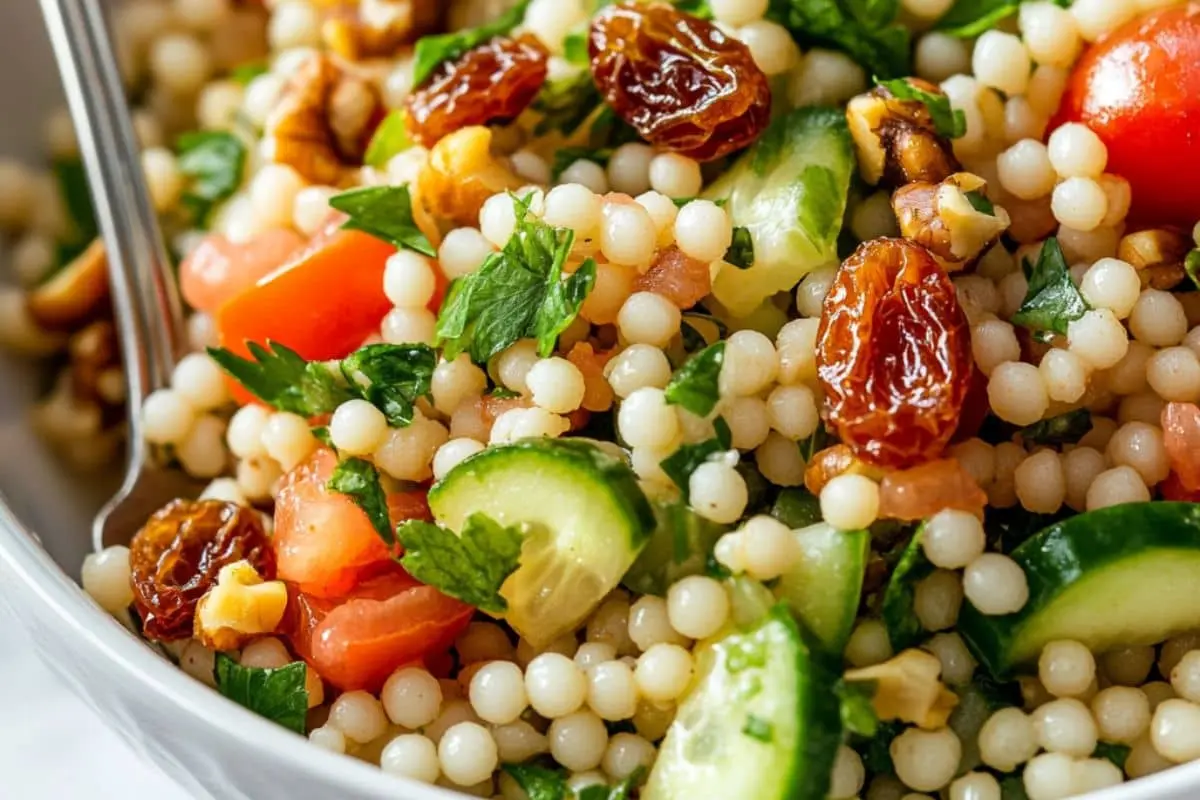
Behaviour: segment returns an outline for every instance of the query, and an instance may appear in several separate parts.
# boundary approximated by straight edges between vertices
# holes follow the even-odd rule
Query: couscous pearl
[[[176,366],[172,374],[172,389],[197,410],[210,410],[225,403],[229,396],[224,374],[214,360],[205,353],[192,353],[183,357]]]
[[[983,763],[1002,772],[1012,772],[1019,765],[1027,761],[1037,753],[1038,749],[1032,720],[1019,708],[1008,707],[998,710],[985,721],[978,735],[979,752]]]
[[[985,553],[967,565],[963,575],[963,587],[966,598],[982,613],[988,615],[1000,615],[1014,613],[1022,608],[1028,599],[1029,592],[1026,577],[1020,566],[1008,556],[996,553]]]
[[[182,33],[171,33],[156,39],[151,45],[149,55],[149,66],[157,82],[175,95],[194,95],[203,85],[211,73],[213,65],[208,49],[195,37]]]
[[[865,619],[857,624],[848,640],[845,652],[845,659],[851,666],[860,668],[880,663],[890,658],[893,654],[886,627],[879,619]]]
[[[316,448],[317,443],[306,420],[298,415],[288,412],[277,412],[270,415],[262,431],[262,443],[267,455],[276,460],[284,470],[290,470],[311,453]]]
[[[711,0],[710,5],[714,18],[721,23],[735,27],[751,22],[764,16],[768,7],[768,0]]]
[[[445,426],[440,423],[418,416],[408,427],[389,429],[371,457],[380,469],[397,479],[418,482],[428,480],[432,475],[432,461],[434,453],[449,440],[449,434]]]
[[[1048,122],[1029,102],[1024,96],[1010,97],[1004,105],[1005,121],[1004,134],[1006,142],[1016,142],[1026,139],[1040,139],[1043,135]]]
[[[1118,363],[1104,373],[1105,389],[1117,395],[1130,395],[1140,393],[1147,389],[1146,373],[1149,360],[1157,351],[1149,345],[1135,341],[1130,341],[1126,354]]]
[[[148,148],[141,153],[141,165],[149,192],[156,211],[163,212],[171,209],[176,205],[183,187],[183,177],[180,171],[174,154],[164,148]]]
[[[436,289],[436,278],[433,267],[428,258],[406,249],[401,249],[387,259],[383,280],[385,296],[396,306],[403,308],[425,308],[431,300]]]
[[[476,722],[481,722],[468,701],[451,693],[462,692],[460,684],[456,681],[438,682],[442,689],[443,696],[448,698],[454,696],[454,699],[448,699],[444,704],[441,712],[435,720],[423,728],[423,733],[436,744],[440,742],[446,732],[453,726],[465,721]]]
[[[1096,675],[1095,661],[1090,651],[1079,642],[1067,640],[1049,642],[1043,649],[1038,662],[1038,677],[1044,687],[1055,697],[1073,697],[1085,694]]]
[[[1101,176],[1098,182],[1104,191],[1108,201],[1108,211],[1101,223],[1102,226],[1116,226],[1124,221],[1129,212],[1132,200],[1132,191],[1129,182],[1122,177],[1106,174]]]
[[[1183,655],[1183,656],[1170,672],[1170,680],[1172,688],[1181,698],[1194,702],[1200,701],[1200,650],[1193,650]]]
[[[738,28],[735,35],[747,46],[756,65],[769,77],[782,74],[791,69],[800,60],[800,53],[789,31],[777,23],[761,18]]]
[[[249,188],[249,197],[255,220],[261,226],[286,226],[292,223],[295,199],[305,185],[302,177],[292,167],[282,164],[267,164],[252,179]]]
[[[772,432],[755,452],[756,465],[765,479],[778,486],[798,486],[803,483],[805,464],[799,449],[794,442]]]
[[[329,435],[335,447],[352,455],[361,455],[369,453],[376,449],[382,441],[388,430],[388,423],[382,412],[366,400],[356,398],[342,403],[334,412],[329,423]]]
[[[1071,177],[1057,185],[1053,191],[1051,207],[1055,217],[1060,223],[1079,231],[1091,231],[1098,227],[1108,213],[1107,196],[1098,183],[1090,178]]]
[[[789,439],[797,440],[806,438],[813,434],[820,424],[820,418],[815,395],[807,386],[801,385],[777,386],[767,398],[766,405],[770,427]]]
[[[1099,137],[1085,125],[1080,123],[1068,123],[1055,130],[1048,140],[1048,152],[1050,160],[1060,178],[1098,178],[1104,171],[1107,161],[1107,149]]]
[[[432,344],[436,336],[436,316],[426,308],[393,308],[384,318],[381,327],[381,335],[384,341],[390,344]]]
[[[455,641],[454,648],[462,664],[471,664],[479,661],[502,660],[513,660],[514,648],[505,631],[498,625],[488,622],[471,622],[464,633]]]
[[[1105,452],[1113,466],[1125,465],[1133,468],[1148,486],[1153,486],[1166,478],[1170,469],[1170,465],[1161,429],[1155,425],[1144,422],[1130,422],[1121,426],[1110,440]]]
[[[638,692],[633,670],[621,661],[609,661],[587,669],[587,680],[586,703],[602,720],[617,721],[631,718],[637,710]]]
[[[1165,347],[1181,343],[1188,332],[1187,318],[1182,305],[1172,293],[1155,289],[1146,289],[1141,294],[1132,308],[1128,322],[1130,331],[1140,342],[1157,347]]]
[[[1147,734],[1137,740],[1133,744],[1125,762],[1125,772],[1132,779],[1143,777],[1165,770],[1173,766],[1172,762],[1165,759],[1159,754],[1152,744],[1150,736]]]
[[[937,633],[921,646],[937,657],[941,663],[941,680],[951,686],[964,686],[970,682],[977,666],[976,662],[959,633]]]
[[[739,450],[751,450],[762,444],[771,432],[771,422],[767,405],[762,399],[755,397],[738,397],[728,404],[725,411],[721,415],[729,426],[733,448]]]
[[[494,250],[492,243],[476,228],[465,227],[451,230],[447,233],[438,250],[438,264],[448,279],[452,280],[474,272]]]
[[[921,538],[921,544],[924,554],[934,566],[944,569],[961,569],[980,555],[984,550],[986,542],[982,524],[974,515],[968,512],[948,509],[937,513],[928,520]]]
[[[908,728],[893,740],[889,749],[897,775],[906,786],[922,791],[936,791],[948,785],[955,775],[961,755],[961,743],[956,734],[947,727],[932,731],[926,731],[916,728]]]
[[[729,613],[729,597],[722,583],[705,576],[688,576],[669,587],[667,598],[669,618],[673,628],[681,634],[693,639],[703,639],[715,633],[725,622]]]
[[[656,157],[653,148],[648,145],[640,143],[627,143],[616,148],[610,157],[606,169],[607,178],[612,191],[628,195],[635,196],[647,191],[651,188],[650,172],[652,160]]]
[[[1018,499],[1026,510],[1038,513],[1050,514],[1058,511],[1066,497],[1066,480],[1060,456],[1056,451],[1046,449],[1033,454],[1024,460],[1014,471],[1014,486]]]
[[[971,342],[972,354],[976,364],[984,375],[990,376],[997,366],[1009,362],[1019,362],[1021,354],[1020,346],[1013,327],[1010,323],[999,319],[987,319],[971,327]]]
[[[680,209],[675,221],[675,240],[680,249],[686,254],[700,261],[711,262],[722,258],[732,243],[732,230],[727,212],[713,202],[706,200],[694,200]]]
[[[1023,40],[1030,54],[1037,63],[1066,68],[1072,66],[1081,49],[1082,43],[1075,19],[1067,10],[1056,5],[1052,2],[1034,2],[1021,4],[1018,21]]]
[[[995,88],[1009,95],[1022,95],[1026,89],[1032,67],[1028,51],[1019,37],[993,29],[985,32],[977,39],[972,58],[973,73],[981,84]]]
[[[416,729],[426,726],[436,719],[441,709],[443,696],[439,683],[427,670],[416,667],[404,667],[392,674],[385,683],[380,695],[385,711],[392,722],[405,728]]]
[[[302,189],[296,194],[292,204],[291,217],[291,223],[299,232],[307,236],[313,236],[328,222],[331,211],[329,204],[329,200],[337,191],[326,186],[310,186]]]
[[[1081,35],[1085,41],[1092,42],[1123,24],[1137,13],[1138,7],[1136,3],[1125,0],[1077,0],[1069,11],[1076,21]]]
[[[623,338],[632,344],[647,344],[663,349],[679,331],[682,318],[679,308],[661,295],[652,292],[640,291],[631,294],[621,307],[617,319],[617,324]]]
[[[263,433],[271,414],[269,410],[259,405],[249,404],[237,410],[231,418],[226,431],[226,442],[232,454],[243,459],[256,458],[267,454],[263,444]]]
[[[815,351],[816,335],[819,325],[819,319],[800,319],[788,322],[778,333],[776,339],[776,347],[779,364],[777,376],[780,383],[788,385],[816,379]]]
[[[794,534],[787,526],[770,516],[760,515],[749,519],[740,530],[740,559],[745,572],[754,579],[764,581],[771,580],[789,571],[801,556]]]
[[[431,380],[431,391],[435,409],[444,414],[452,414],[464,402],[478,397],[487,388],[487,375],[471,362],[468,355],[461,354],[452,361],[439,363],[434,370]]]
[[[404,777],[431,784],[437,781],[441,773],[437,746],[424,735],[413,733],[398,736],[384,746],[380,754],[380,767],[385,773]]]
[[[838,749],[833,766],[829,790],[827,796],[831,800],[849,800],[857,797],[865,782],[865,770],[860,756],[852,748],[842,744]]]
[[[601,765],[606,773],[615,780],[623,780],[639,769],[648,769],[654,762],[657,752],[653,744],[641,736],[621,731],[610,738]]]
[[[1087,364],[1078,356],[1068,350],[1058,349],[1051,349],[1043,357],[1038,367],[1046,387],[1048,397],[1053,401],[1072,403],[1080,399],[1086,390],[1089,370]]]
[[[1031,714],[1038,743],[1044,749],[1050,752],[1059,752],[1079,758],[1086,757],[1094,751],[1097,743],[1097,733],[1095,723],[1087,706],[1079,700],[1071,698],[1062,698],[1045,703]]]
[[[584,674],[571,659],[558,653],[548,652],[537,656],[529,662],[525,672],[526,694],[533,709],[542,716],[551,719],[565,716],[577,710],[585,700],[587,684]]]
[[[526,396],[530,394],[526,379],[530,370],[538,360],[537,344],[534,340],[524,339],[515,343],[499,354],[494,363],[494,373],[500,384],[510,390]]]
[[[653,221],[658,233],[657,244],[661,247],[668,246],[674,242],[674,223],[679,211],[673,200],[662,193],[651,191],[640,194],[634,200],[645,209]]]
[[[225,423],[215,416],[206,414],[198,417],[185,438],[176,445],[176,456],[187,473],[196,478],[212,478],[221,474],[227,466],[227,452],[224,446]]]
[[[1001,185],[1005,190],[1021,199],[1031,201],[1044,197],[1053,191],[1056,181],[1056,174],[1051,164],[1046,146],[1032,137],[1017,142],[998,155],[996,164]]]
[[[795,107],[817,104],[842,104],[868,87],[868,76],[864,69],[845,53],[821,48],[812,48],[801,60],[789,77],[789,98]]]
[[[342,732],[327,725],[315,728],[309,732],[308,737],[309,741],[320,748],[339,754],[344,754],[347,746],[346,739]]]
[[[1068,323],[1068,337],[1069,349],[1094,369],[1106,369],[1115,365],[1125,356],[1129,346],[1129,341],[1124,327],[1114,313],[1106,308],[1088,310],[1078,319]]]
[[[695,160],[676,153],[666,152],[655,155],[648,165],[650,186],[657,192],[669,198],[689,198],[698,194],[702,185],[702,178],[699,164]]]
[[[598,664],[617,659],[617,652],[615,646],[609,642],[596,641],[583,643],[573,656],[573,660],[580,669],[585,671]]]
[[[437,745],[438,758],[442,774],[456,785],[469,786],[479,783],[491,777],[499,762],[495,741],[487,729],[475,722],[460,722],[447,730]]]
[[[1176,763],[1182,763],[1200,758],[1200,706],[1183,699],[1176,698],[1164,701],[1155,709],[1150,726],[1150,736],[1155,750],[1165,758]]]
[[[768,387],[776,378],[779,368],[779,359],[771,340],[763,334],[752,330],[741,330],[730,335],[726,341],[725,354],[719,377],[719,388],[722,396],[743,396],[756,395]]]
[[[653,645],[640,656],[634,675],[638,690],[642,696],[649,700],[657,702],[669,702],[677,699],[686,691],[692,675],[693,662],[691,654],[678,644],[659,643]]]
[[[708,520],[722,524],[731,524],[743,515],[749,498],[747,485],[744,478],[731,465],[709,461],[702,464],[694,470],[688,481],[688,486],[691,506],[696,513]]]
[[[647,344],[635,344],[623,350],[606,365],[605,374],[606,378],[618,397],[627,398],[641,388],[664,388],[671,378],[671,367],[669,361],[661,349]]]
[[[970,772],[955,780],[951,785],[949,792],[949,800],[1002,800],[1002,791],[1000,785],[996,778],[989,773],[983,772]]]
[[[822,516],[826,522],[842,530],[856,530],[866,528],[877,519],[879,506],[879,487],[877,483],[866,476],[853,474],[842,474],[833,478],[822,488],[819,499]]]
[[[970,51],[962,39],[941,32],[933,31],[920,36],[915,47],[914,60],[915,75],[938,84],[956,74],[964,73],[970,69],[971,63]]]
[[[668,405],[664,391],[650,386],[635,391],[622,402],[618,410],[617,425],[622,438],[633,447],[663,447],[675,439],[679,432],[678,420],[674,406]]]
[[[143,403],[141,415],[144,436],[148,442],[155,444],[178,444],[186,438],[196,421],[196,409],[178,392],[171,389],[160,389],[150,394]]]
[[[653,258],[657,243],[657,230],[652,219],[641,205],[631,202],[607,202],[603,207],[599,239],[601,252],[611,262],[618,265],[641,266],[649,264]]]
[[[635,646],[630,636],[630,619],[631,607],[627,597],[621,592],[615,592],[604,601],[587,622],[586,630],[587,640],[608,642],[616,648],[618,655],[623,656],[636,652]]]
[[[992,410],[1000,419],[1022,426],[1033,424],[1041,419],[1049,407],[1049,399],[1044,381],[1037,367],[1020,361],[1011,361],[999,365],[994,368],[988,382],[987,392]]]
[[[584,186],[597,195],[601,195],[609,191],[608,178],[604,167],[588,159],[578,159],[566,167],[559,176],[559,184],[574,183]]]
[[[349,739],[358,743],[367,743],[382,736],[387,729],[388,719],[379,700],[364,691],[350,691],[342,694],[330,707],[328,724],[341,732]]]
[[[601,199],[588,187],[578,184],[565,183],[552,188],[547,195],[544,222],[557,227],[571,228],[581,239],[594,237],[599,229],[603,206]]]
[[[117,545],[108,547],[98,553],[90,554],[84,560],[81,573],[81,582],[84,589],[103,609],[111,614],[116,614],[128,608],[134,599],[130,581],[130,551],[126,546]]]
[[[480,231],[485,239],[496,247],[503,247],[512,236],[515,225],[515,214],[512,197],[508,193],[494,194],[486,200],[480,210]]]
[[[1100,656],[1100,663],[1103,673],[1109,681],[1115,684],[1134,687],[1144,683],[1156,659],[1154,648],[1150,646],[1131,646],[1110,651]]]
[[[1184,655],[1194,649],[1200,648],[1200,633],[1193,631],[1173,637],[1162,645],[1158,661],[1159,672],[1164,675],[1169,675],[1182,659]]]
[[[816,319],[821,316],[823,303],[837,272],[836,268],[821,268],[811,272],[802,279],[796,290],[796,296],[797,312],[803,317]]]
[[[548,750],[548,742],[545,736],[526,721],[518,721],[507,725],[497,726],[492,729],[492,735],[496,742],[499,756],[502,763],[517,763],[525,761]]]
[[[1190,348],[1182,346],[1161,349],[1146,361],[1146,377],[1150,387],[1166,401],[1193,402],[1200,398],[1200,360]]]
[[[11,263],[12,271],[23,287],[32,287],[40,283],[53,267],[57,257],[55,244],[51,238],[34,233],[25,236],[18,241],[12,251]]]
[[[962,582],[957,572],[946,570],[935,570],[932,574],[917,583],[914,594],[913,608],[914,614],[924,629],[930,631],[945,630],[952,627],[957,620],[963,597]]]
[[[1074,759],[1064,753],[1044,753],[1031,759],[1026,766],[1022,779],[1025,791],[1030,800],[1061,800],[1072,795],[1074,787]]]
[[[579,408],[583,400],[585,388],[583,375],[573,363],[561,357],[552,357],[537,361],[530,369],[526,376],[526,383],[535,404],[544,409],[561,414],[566,414]]]
[[[680,636],[670,625],[666,599],[651,595],[646,595],[637,599],[629,608],[627,631],[630,641],[640,650],[645,651],[657,644],[666,643],[685,646],[691,643],[687,637]]]
[[[439,448],[434,455],[432,466],[434,480],[441,480],[456,466],[467,458],[481,451],[485,448],[484,444],[474,439],[463,437],[449,440]]]
[[[1124,780],[1121,768],[1106,758],[1088,758],[1077,762],[1074,767],[1072,792],[1079,794],[1084,794],[1121,784]]]
[[[906,11],[919,19],[928,20],[936,20],[945,14],[953,4],[953,0],[902,0],[901,6]]]
[[[238,481],[232,478],[216,478],[209,483],[201,493],[199,499],[205,500],[212,499],[243,506],[249,504],[246,496],[239,487]]]
[[[584,709],[556,719],[551,723],[548,733],[550,752],[555,761],[573,771],[583,771],[593,769],[601,764],[608,742],[608,734],[603,721],[594,713]]]
[[[1140,279],[1136,270],[1126,262],[1112,258],[1105,258],[1097,262],[1088,269],[1080,285],[1080,292],[1090,305],[1096,308],[1108,308],[1119,320],[1128,317],[1140,296],[1141,288]]]
[[[514,171],[518,176],[534,184],[545,185],[551,183],[551,169],[549,164],[540,156],[530,150],[520,150],[513,153],[509,158]]]
[[[1148,699],[1142,690],[1125,686],[1114,686],[1100,690],[1090,703],[1092,714],[1095,720],[1100,741],[1131,744],[1143,735],[1149,727],[1151,712]]]
[[[850,230],[854,236],[864,241],[882,236],[895,236],[898,232],[898,224],[892,207],[889,193],[880,191],[873,193],[854,206],[850,216]],[[823,300],[823,292],[820,299]]]
[[[494,661],[481,667],[471,678],[469,688],[470,701],[477,714],[486,722],[499,725],[514,722],[524,711],[528,705],[523,674],[519,666],[509,661]]]
[[[1117,412],[1117,422],[1122,425],[1131,422],[1143,422],[1149,424],[1159,424],[1165,404],[1164,400],[1153,392],[1148,391],[1121,398]]]
[[[1086,493],[1086,510],[1090,511],[1100,508],[1132,502],[1148,502],[1151,498],[1150,493],[1138,472],[1129,466],[1118,466],[1103,472],[1096,476]]]

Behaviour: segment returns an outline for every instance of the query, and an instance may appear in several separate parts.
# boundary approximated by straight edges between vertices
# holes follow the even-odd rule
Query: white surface
[[[188,800],[188,795],[151,764],[138,756],[42,664],[33,651],[27,634],[12,623],[11,617],[0,613],[0,705],[5,721],[0,726],[0,772],[3,788],[0,795],[15,800],[67,800],[122,797],[161,800]]]

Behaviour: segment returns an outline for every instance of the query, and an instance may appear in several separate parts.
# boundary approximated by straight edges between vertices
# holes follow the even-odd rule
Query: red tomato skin
[[[234,244],[221,234],[210,234],[185,258],[180,267],[180,282],[182,294],[187,303],[200,311],[213,312],[224,303],[255,285],[260,279],[276,270],[306,242],[299,234],[287,229],[270,229],[241,244]]]
[[[1076,64],[1059,109],[1048,130],[1070,121],[1085,122],[1105,143],[1108,149],[1108,171],[1129,180],[1132,190],[1131,222],[1162,225],[1172,223],[1191,227],[1200,217],[1200,84],[1200,3],[1191,2],[1136,18],[1091,47]]]

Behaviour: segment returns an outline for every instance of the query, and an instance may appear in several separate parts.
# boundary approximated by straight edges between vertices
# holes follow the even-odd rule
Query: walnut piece
[[[846,671],[844,678],[849,682],[875,682],[876,688],[872,703],[879,720],[898,720],[911,723],[928,730],[944,727],[958,700],[957,696],[943,685],[939,679],[941,664],[938,658],[929,653],[914,649],[909,649],[880,664],[864,668]]]
[[[98,314],[109,300],[109,290],[106,255],[102,240],[97,238],[77,257],[49,280],[30,293],[27,303],[29,314],[37,324],[49,330],[73,330]]]
[[[858,157],[861,177],[869,184],[896,187],[915,181],[937,183],[961,169],[949,140],[938,134],[927,107],[919,101],[896,99],[884,86],[853,98],[846,108],[847,119]],[[932,84],[913,78],[911,83],[932,94],[943,94],[940,89]]]
[[[324,0],[326,17],[321,30],[323,41],[329,50],[350,61],[394,57],[399,49],[424,35],[437,29],[441,21],[443,3],[439,0]]]
[[[959,271],[973,264],[1000,236],[1009,226],[1010,220],[1006,210],[986,202],[986,181],[972,173],[960,172],[948,177],[940,183],[914,182],[897,189],[892,198],[892,204],[903,236],[927,248],[946,272]]]
[[[1181,283],[1186,276],[1183,262],[1194,243],[1190,237],[1179,231],[1168,229],[1148,229],[1127,235],[1119,242],[1118,257],[1132,265],[1139,273],[1143,287],[1165,290],[1173,289]]]
[[[241,560],[220,568],[216,583],[199,601],[194,619],[194,636],[206,646],[218,650],[237,649],[254,636],[273,633],[282,619],[287,603],[287,589],[282,581],[264,581],[248,560]]]
[[[416,188],[419,201],[430,214],[437,218],[450,221],[456,225],[477,225],[481,207],[490,196],[499,192],[515,190],[525,184],[500,158],[491,153],[492,132],[483,126],[468,126],[443,137],[431,150],[427,161],[418,174]]]

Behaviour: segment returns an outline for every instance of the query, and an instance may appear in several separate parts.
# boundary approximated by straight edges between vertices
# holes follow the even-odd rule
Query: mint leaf
[[[457,59],[465,53],[495,37],[507,34],[523,22],[526,9],[531,0],[521,0],[516,5],[493,21],[479,27],[423,37],[417,41],[414,54],[413,87],[420,87],[442,62]]]
[[[738,269],[747,269],[753,266],[755,258],[754,245],[749,229],[738,225],[733,230],[732,242],[724,256],[724,260]]]
[[[330,206],[349,215],[349,219],[341,226],[345,229],[359,230],[398,247],[406,248],[430,257],[435,257],[436,251],[426,236],[420,230],[413,219],[411,198],[407,184],[397,186],[381,186],[356,188],[334,196],[329,201]]]
[[[1018,11],[1020,0],[957,0],[947,13],[938,20],[934,29],[959,38],[973,38],[994,27],[1001,21],[1013,15]]]
[[[542,115],[533,132],[539,136],[554,130],[569,135],[578,129],[602,104],[602,98],[595,85],[589,69],[583,69],[573,74],[547,81],[533,103],[531,108]]]
[[[338,464],[326,485],[329,490],[348,496],[363,510],[382,540],[390,547],[395,543],[395,537],[389,517],[386,496],[381,485],[379,472],[371,462],[356,457],[343,460]]]
[[[1090,412],[1085,408],[1076,410],[1045,419],[1021,429],[1020,433],[1023,440],[1028,444],[1041,444],[1050,445],[1075,444],[1092,429],[1093,425]]]
[[[518,528],[502,525],[483,514],[477,513],[469,516],[459,535],[440,526],[419,520],[409,520],[398,526],[396,534],[405,551],[400,563],[416,579],[485,612],[501,615],[507,608],[507,603],[499,594],[500,586],[517,567],[524,535]]]
[[[741,732],[745,735],[760,742],[770,744],[773,740],[774,732],[772,722],[752,714],[748,714]]]
[[[853,734],[869,738],[876,734],[880,722],[875,712],[872,700],[876,690],[875,681],[848,683],[840,679],[833,689],[839,699],[841,720],[845,730]]]
[[[552,177],[557,180],[566,169],[579,160],[587,160],[606,168],[613,151],[611,148],[565,147],[555,151],[551,168]]]
[[[898,22],[899,0],[771,0],[766,18],[785,26],[804,49],[818,44],[843,51],[873,74],[889,79],[910,74],[910,32]]]
[[[716,406],[720,398],[719,379],[724,356],[725,342],[721,341],[703,349],[685,363],[672,377],[665,390],[666,403],[679,405],[700,417],[706,417]]]
[[[522,338],[536,338],[541,355],[548,355],[553,349],[558,336],[575,318],[582,303],[595,281],[595,264],[588,258],[570,278],[562,279],[563,270],[574,239],[574,232],[568,229],[555,228],[531,217],[527,200],[513,197],[516,222],[513,235],[501,252],[491,254],[477,271],[454,281],[439,311],[436,332],[445,358],[450,360],[467,351],[474,362],[481,364]]]
[[[224,653],[217,653],[214,666],[214,677],[218,691],[224,696],[253,712],[300,734],[305,734],[308,703],[308,694],[306,688],[307,666],[300,660],[279,668],[271,669],[244,667]]]
[[[886,89],[897,99],[920,102],[926,106],[937,133],[944,137],[952,139],[962,137],[966,132],[966,118],[962,110],[952,108],[948,97],[943,94],[930,92],[917,86],[905,78],[891,80],[875,80],[878,84]],[[972,202],[972,206],[978,210],[982,210]]]
[[[565,772],[541,766],[535,763],[515,764],[502,764],[501,769],[515,780],[528,797],[528,800],[569,800],[573,794],[567,785]]]
[[[242,358],[223,348],[208,348],[209,355],[230,375],[256,397],[277,409],[309,417],[332,412],[341,403],[353,397],[352,393],[339,382],[334,372],[322,363],[307,361],[292,350],[281,344],[268,341],[265,347],[255,342],[246,342],[253,360]]]
[[[405,112],[393,109],[376,129],[369,143],[364,156],[364,164],[381,170],[396,155],[410,148],[413,144],[407,132]]]
[[[1036,265],[1031,269],[1027,294],[1023,303],[1011,319],[1012,323],[1034,331],[1048,331],[1066,335],[1069,323],[1082,317],[1090,308],[1071,279],[1066,261],[1056,238],[1051,237],[1045,240]]]
[[[437,356],[432,348],[423,344],[375,344],[362,347],[341,361],[340,368],[347,381],[359,395],[383,412],[392,427],[405,427],[413,421],[413,406],[417,399],[430,394],[432,375],[437,364]]]
[[[691,474],[700,466],[716,454],[729,450],[731,446],[731,431],[723,418],[719,417],[713,422],[716,434],[715,438],[698,443],[681,445],[677,450],[661,462],[660,467],[680,490],[685,501],[689,501],[690,493],[688,483]]]
[[[181,196],[181,202],[192,214],[197,222],[202,225],[206,222],[214,206],[232,195],[241,184],[246,157],[246,148],[242,141],[231,133],[219,131],[198,131],[182,134],[177,143],[179,170],[188,179],[187,186]]]

